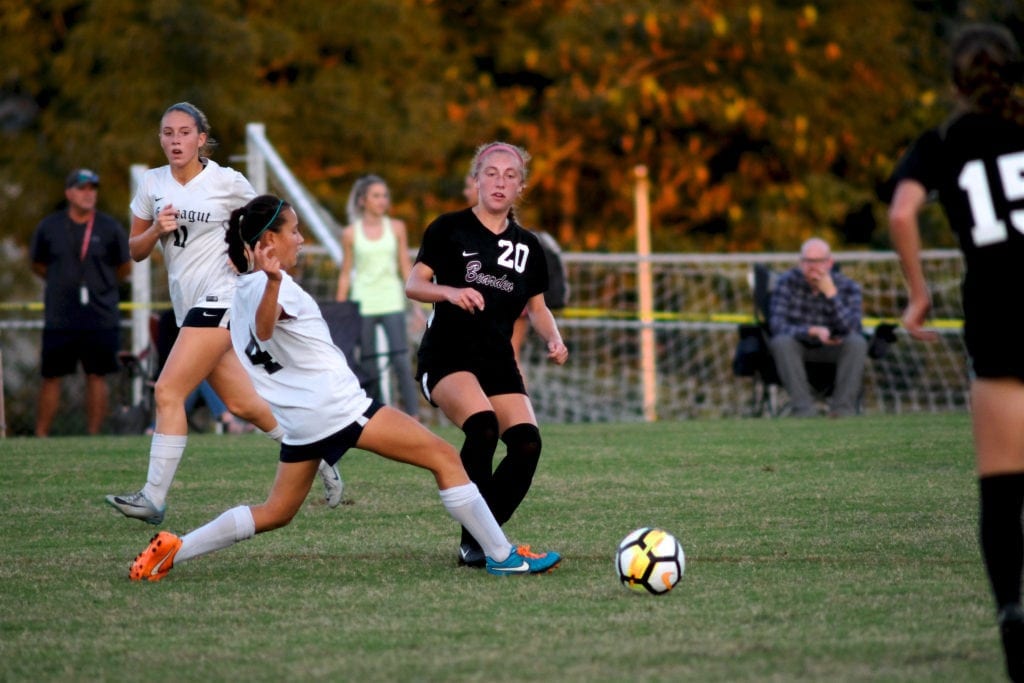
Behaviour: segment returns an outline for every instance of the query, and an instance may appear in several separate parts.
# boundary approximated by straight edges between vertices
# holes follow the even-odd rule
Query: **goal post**
[[[639,165],[634,168],[635,180],[635,216],[638,265],[638,290],[641,333],[641,356],[643,392],[643,412],[644,420],[650,422],[657,420],[657,395],[653,293],[652,272],[650,260],[651,250],[649,201],[649,180],[647,166]]]
[[[0,350],[0,438],[6,438],[7,432],[7,427],[5,405],[4,370],[3,367],[3,353],[1,348]]]

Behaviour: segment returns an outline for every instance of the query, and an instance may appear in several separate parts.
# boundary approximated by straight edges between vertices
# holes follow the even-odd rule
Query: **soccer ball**
[[[667,593],[676,585],[684,573],[685,559],[683,548],[676,538],[662,529],[644,527],[635,530],[626,536],[620,543],[616,552],[615,563],[617,574],[622,584],[629,589],[638,592],[659,595]]]

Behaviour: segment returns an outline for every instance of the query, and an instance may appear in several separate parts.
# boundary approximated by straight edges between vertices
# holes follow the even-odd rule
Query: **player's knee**
[[[508,456],[523,459],[535,465],[539,459],[542,448],[541,436],[537,426],[529,423],[522,423],[511,427],[504,432],[501,437],[508,449]]]
[[[158,409],[184,405],[186,394],[181,388],[172,383],[158,379],[154,386],[154,400]]]
[[[459,454],[461,463],[472,481],[476,482],[482,489],[486,489],[487,483],[491,478],[493,458],[497,447],[498,437],[498,420],[494,411],[482,411],[472,415],[463,422],[462,429],[465,435],[465,439]]]
[[[431,456],[428,463],[430,469],[438,480],[446,480],[466,473],[459,452],[449,443],[439,437],[430,449]]]
[[[257,532],[260,533],[285,527],[291,523],[298,511],[298,507],[283,506],[271,504],[264,504],[259,511],[253,509],[254,517],[257,521]]]
[[[471,443],[478,448],[488,448],[492,450],[497,446],[499,426],[495,411],[489,410],[475,413],[467,418],[463,424],[462,429],[465,435],[467,444]]]
[[[224,402],[226,409],[233,415],[243,420],[256,424],[260,423],[261,414],[264,409],[269,412],[269,408],[254,394],[248,396],[235,396],[221,397]]]

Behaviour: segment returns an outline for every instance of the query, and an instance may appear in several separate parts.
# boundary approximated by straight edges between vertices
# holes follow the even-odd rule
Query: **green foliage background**
[[[880,189],[899,154],[920,130],[941,120],[949,106],[944,50],[954,25],[963,20],[1000,20],[1021,36],[1024,8],[1010,0],[793,1],[683,0],[375,0],[364,4],[323,0],[168,0],[158,3],[135,0],[0,0],[0,204],[9,232],[25,243],[37,221],[62,197],[62,178],[71,166],[90,165],[103,175],[102,205],[117,216],[127,214],[129,164],[164,164],[155,136],[161,113],[173,102],[191,100],[207,113],[221,145],[214,157],[226,164],[243,151],[244,124],[261,120],[286,160],[340,220],[351,183],[362,172],[382,173],[392,185],[396,214],[411,222],[412,242],[434,214],[460,205],[462,178],[475,145],[497,137],[525,145],[535,157],[524,220],[554,232],[569,249],[615,251],[632,247],[632,169],[641,163],[650,169],[655,249],[670,251],[791,249],[810,234],[823,233],[840,245],[885,246]],[[926,225],[932,245],[951,245],[936,214]]]

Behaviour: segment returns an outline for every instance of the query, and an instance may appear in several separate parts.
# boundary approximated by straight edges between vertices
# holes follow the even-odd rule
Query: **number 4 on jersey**
[[[273,374],[282,369],[282,366],[274,360],[270,353],[264,350],[260,349],[256,338],[250,333],[250,343],[246,346],[245,353],[247,357],[254,366],[263,366],[265,370],[268,374]]]

